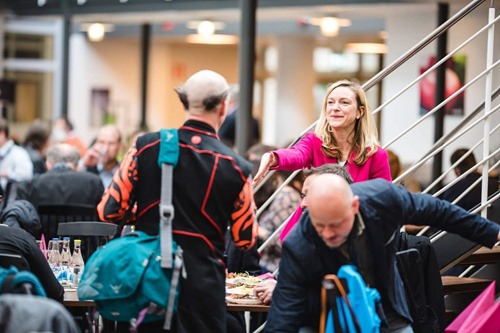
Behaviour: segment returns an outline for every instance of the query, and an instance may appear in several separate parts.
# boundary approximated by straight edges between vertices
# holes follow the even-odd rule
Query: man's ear
[[[359,198],[358,196],[354,196],[353,199],[352,204],[353,214],[357,214],[359,211]]]
[[[220,122],[220,126],[223,123],[227,115],[228,104],[227,100],[224,100],[220,105],[219,114],[221,120]]]

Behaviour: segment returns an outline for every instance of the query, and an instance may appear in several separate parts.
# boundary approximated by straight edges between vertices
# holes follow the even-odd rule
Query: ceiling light
[[[379,54],[383,54],[387,53],[387,47],[385,44],[381,43],[348,43],[346,46],[346,50],[357,53]]]
[[[326,16],[322,17],[314,17],[302,19],[299,20],[299,24],[306,25],[312,25],[319,26],[321,32],[323,36],[330,37],[334,37],[338,35],[339,29],[341,27],[346,27],[351,25],[351,21],[347,19],[340,19],[336,17],[330,16]]]
[[[40,7],[45,5],[46,4],[46,0],[37,0],[37,5]]]
[[[221,22],[212,21],[208,20],[203,20],[201,21],[190,21],[186,23],[187,28],[197,30],[198,34],[201,35],[205,36],[209,36],[214,34],[216,30],[220,30],[225,28],[225,24]]]
[[[84,23],[80,25],[80,30],[86,32],[88,37],[90,41],[94,42],[98,42],[103,40],[105,35],[105,33],[110,32],[114,30],[114,25],[112,24],[100,23]]]
[[[198,34],[191,34],[186,37],[186,42],[194,44],[201,44],[224,45],[238,44],[238,37],[233,35],[229,35],[215,34],[207,36]]]

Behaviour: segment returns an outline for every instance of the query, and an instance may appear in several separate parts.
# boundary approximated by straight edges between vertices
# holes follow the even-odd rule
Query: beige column
[[[314,41],[312,37],[286,37],[280,36],[277,40],[276,44],[278,56],[277,69],[275,76],[276,80],[264,88],[276,91],[273,97],[269,90],[265,94],[271,99],[271,103],[266,103],[263,116],[263,143],[284,146],[294,139],[315,120],[313,88],[315,83],[315,74],[313,66],[313,59]]]

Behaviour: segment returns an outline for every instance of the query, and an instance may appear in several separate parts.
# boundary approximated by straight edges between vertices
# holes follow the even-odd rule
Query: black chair
[[[57,236],[67,236],[82,239],[82,255],[85,261],[89,258],[92,253],[100,246],[107,242],[108,239],[116,234],[117,225],[105,222],[89,221],[76,221],[74,222],[58,223]]]
[[[36,239],[40,239],[41,234],[44,234],[46,242],[55,237],[58,237],[58,227],[59,223],[78,221],[99,221],[95,205],[77,204],[44,204],[38,206],[37,211],[40,217],[41,227],[41,233]]]
[[[0,267],[6,268],[10,268],[12,266],[16,267],[20,271],[30,271],[30,267],[29,264],[25,258],[18,254],[0,253]],[[0,294],[12,292],[16,293],[25,294],[33,294],[33,290],[34,288],[32,284],[28,282],[24,282],[19,285],[15,288],[10,289],[9,285],[2,284],[0,287]]]
[[[14,254],[0,253],[0,267],[8,268],[12,266],[16,267],[19,271],[25,270],[30,271],[30,267],[29,264],[25,258],[20,255],[16,254]]]

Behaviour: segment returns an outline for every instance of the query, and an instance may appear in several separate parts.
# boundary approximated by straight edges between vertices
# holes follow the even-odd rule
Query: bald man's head
[[[220,74],[210,70],[202,70],[192,75],[185,83],[183,87],[176,89],[180,99],[185,109],[189,111],[211,111],[215,110],[217,106],[224,102],[230,88],[225,78]]]
[[[310,218],[313,226],[326,245],[332,248],[337,248],[345,242],[354,225],[355,216],[358,212],[359,208],[359,201],[358,197],[354,196],[350,187],[345,179],[335,174],[322,174],[314,177],[310,183],[307,195],[308,199],[308,209]]]

